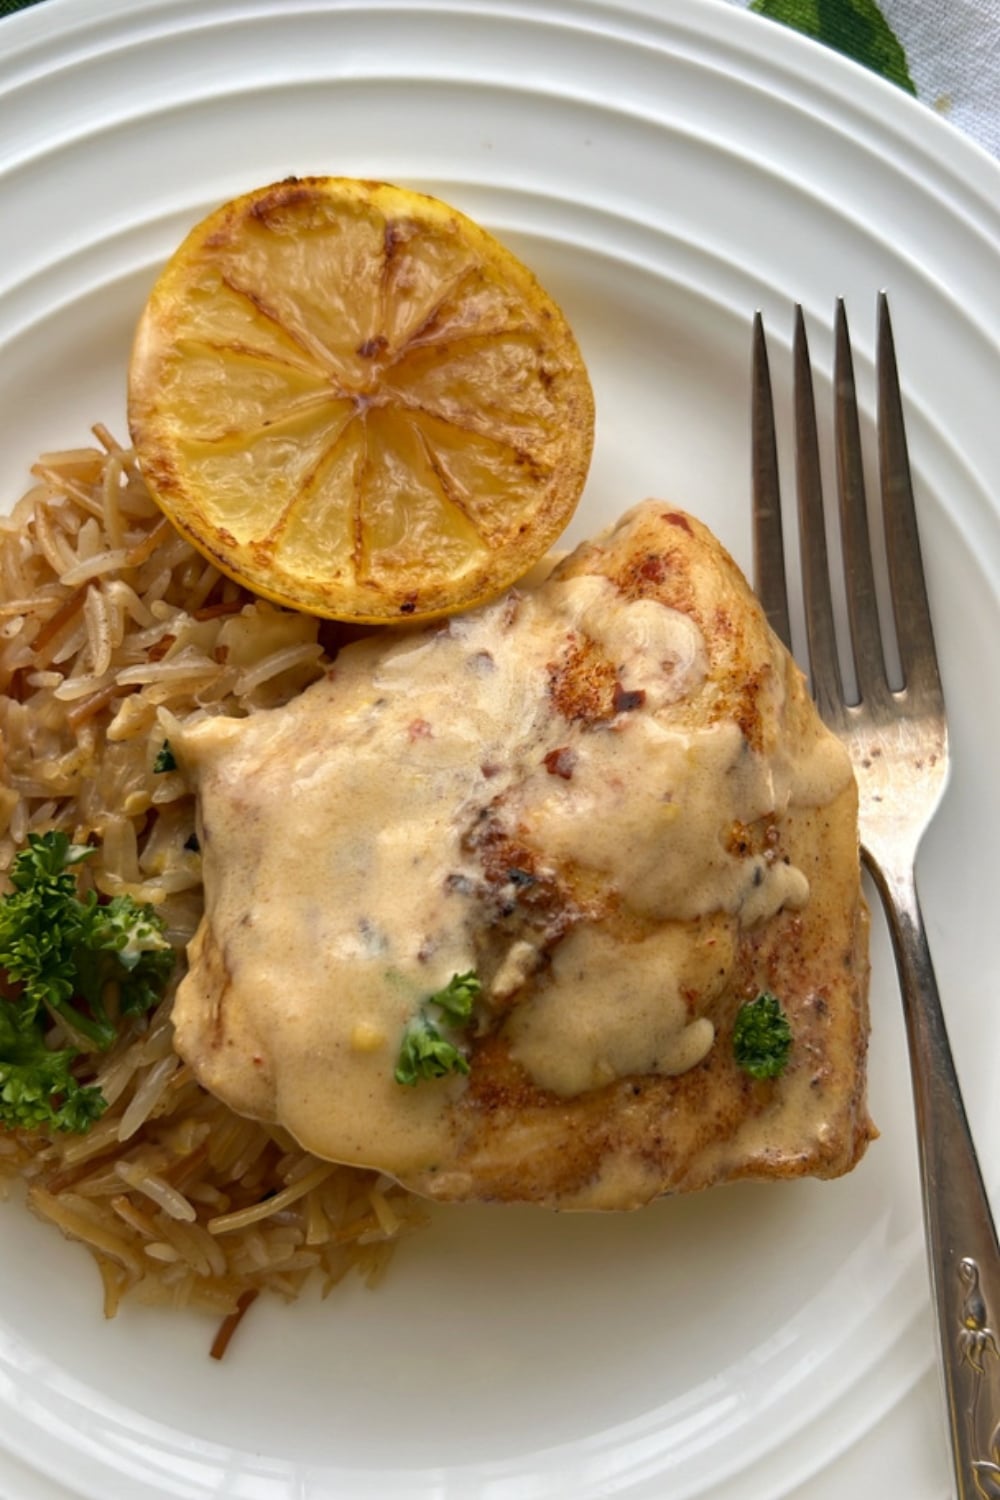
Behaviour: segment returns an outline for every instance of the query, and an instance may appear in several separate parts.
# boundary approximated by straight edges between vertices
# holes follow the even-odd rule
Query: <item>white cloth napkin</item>
[[[837,0],[820,7],[818,0],[756,0],[767,16],[779,15],[798,28],[841,50],[853,53],[857,60],[879,69],[873,41],[884,23],[901,47],[917,98],[970,136],[994,156],[1000,157],[1000,0]],[[751,0],[730,0],[747,9]],[[830,35],[836,25],[837,41]]]

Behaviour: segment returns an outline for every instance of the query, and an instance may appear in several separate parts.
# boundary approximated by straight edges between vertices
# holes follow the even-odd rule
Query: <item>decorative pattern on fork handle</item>
[[[960,1260],[958,1268],[959,1280],[964,1291],[957,1341],[963,1359],[973,1372],[970,1403],[966,1413],[968,1425],[968,1448],[971,1455],[986,1453],[987,1457],[973,1457],[972,1466],[979,1493],[987,1500],[996,1500],[1000,1495],[1000,1420],[993,1422],[994,1405],[989,1402],[990,1375],[996,1373],[995,1366],[988,1366],[988,1361],[1000,1361],[1000,1348],[980,1286],[980,1270],[976,1261],[968,1256]],[[985,1412],[980,1411],[984,1386],[987,1393]]]

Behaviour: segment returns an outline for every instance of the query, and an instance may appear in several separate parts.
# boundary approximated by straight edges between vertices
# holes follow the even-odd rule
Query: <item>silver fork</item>
[[[1000,1304],[1000,1250],[956,1076],[916,890],[914,866],[918,843],[941,799],[948,772],[947,727],[920,550],[888,303],[884,292],[879,296],[877,366],[880,485],[889,576],[903,686],[895,691],[888,680],[876,599],[852,358],[844,303],[837,303],[835,334],[835,422],[840,531],[858,702],[845,696],[837,652],[824,519],[815,405],[804,319],[797,308],[793,354],[796,457],[802,577],[812,692],[823,718],[849,749],[859,786],[861,853],[880,894],[890,929],[904,1006],[913,1086],[931,1287],[936,1313],[958,1500],[1000,1500],[1000,1347],[996,1333]],[[773,405],[763,322],[758,312],[754,323],[752,420],[755,586],[771,625],[791,650]]]

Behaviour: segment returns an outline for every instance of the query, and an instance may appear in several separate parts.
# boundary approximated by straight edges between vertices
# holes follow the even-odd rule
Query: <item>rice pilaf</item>
[[[0,872],[32,833],[56,829],[97,848],[82,875],[104,898],[124,893],[154,905],[181,957],[200,920],[203,902],[193,800],[178,772],[155,768],[172,723],[203,713],[239,716],[286,702],[323,673],[330,661],[319,620],[257,600],[207,562],[153,505],[131,453],[96,426],[97,447],[47,455],[32,470],[38,483],[0,523]],[[217,1313],[224,1321],[212,1352],[220,1355],[238,1318],[262,1289],[293,1299],[310,1279],[321,1279],[325,1292],[353,1268],[373,1285],[383,1273],[396,1238],[425,1219],[420,1202],[383,1177],[319,1160],[301,1149],[284,1130],[239,1117],[200,1087],[173,1049],[169,995],[150,1016],[126,1021],[112,1050],[89,1057],[80,1079],[99,1085],[110,1107],[86,1135],[0,1130],[0,1186],[24,1179],[31,1209],[91,1250],[101,1271],[106,1315],[113,1316],[123,1296]],[[47,1037],[53,1047],[67,1044],[58,1022]]]

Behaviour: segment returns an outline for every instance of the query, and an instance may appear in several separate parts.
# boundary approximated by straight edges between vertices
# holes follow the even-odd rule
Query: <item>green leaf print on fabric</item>
[[[874,0],[752,0],[750,10],[791,27],[830,46],[915,95],[916,90],[908,69],[905,51]]]

